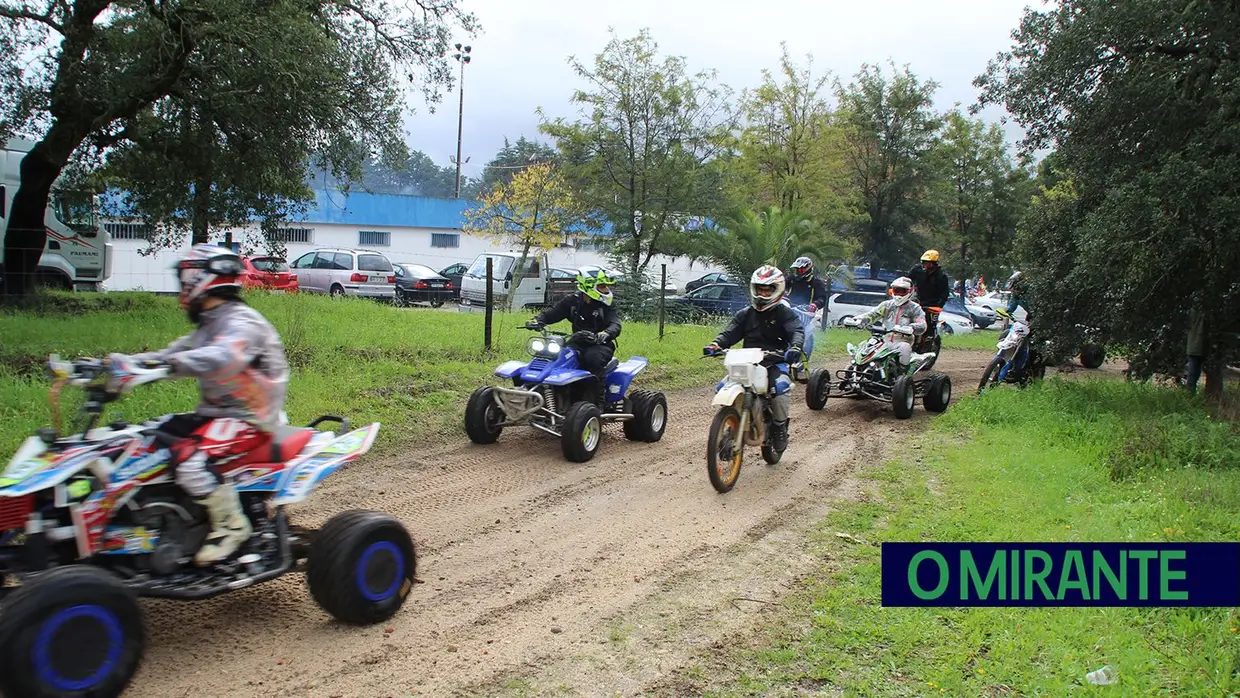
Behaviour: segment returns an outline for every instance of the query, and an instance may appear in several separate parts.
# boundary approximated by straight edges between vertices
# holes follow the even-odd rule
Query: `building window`
[[[111,236],[113,240],[149,240],[152,236],[151,226],[139,223],[104,223],[104,230]]]
[[[313,234],[313,228],[301,228],[279,227],[266,231],[266,235],[269,241],[274,242],[287,243],[312,244]]]
[[[367,231],[363,230],[358,232],[358,242],[359,246],[391,246],[391,233],[382,231]]]
[[[460,248],[460,235],[455,233],[431,233],[431,245],[435,248]]]

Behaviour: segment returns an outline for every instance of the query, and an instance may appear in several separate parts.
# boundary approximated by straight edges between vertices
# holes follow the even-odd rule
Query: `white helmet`
[[[911,279],[907,277],[900,277],[892,281],[888,290],[888,294],[891,298],[891,304],[894,306],[901,306],[912,300],[915,296]]]
[[[230,249],[205,243],[195,245],[178,259],[174,266],[180,289],[180,302],[183,308],[189,312],[193,319],[201,309],[201,305],[206,296],[219,294],[227,290],[235,291],[241,288],[240,275],[244,269],[240,257]]]
[[[751,277],[750,284],[750,294],[753,307],[759,311],[763,311],[775,306],[783,298],[786,287],[786,282],[783,272],[773,265],[765,265],[756,269]],[[759,293],[760,286],[764,289],[774,289],[763,293]]]

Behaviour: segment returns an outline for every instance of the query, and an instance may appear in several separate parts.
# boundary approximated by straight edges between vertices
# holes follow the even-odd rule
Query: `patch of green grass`
[[[760,649],[733,652],[741,670],[714,693],[720,695],[768,695],[806,686],[833,687],[850,696],[1150,695],[1221,696],[1240,690],[1240,621],[1234,609],[1016,608],[881,608],[881,541],[1234,541],[1240,534],[1240,471],[1219,450],[1234,454],[1240,442],[1233,424],[1212,421],[1197,399],[1169,389],[1111,381],[1071,381],[1051,379],[1024,391],[1003,389],[961,401],[937,421],[918,456],[899,459],[872,472],[876,495],[870,502],[847,504],[830,517],[812,544],[829,559],[789,602],[795,611],[780,623],[763,630]],[[1164,435],[1153,443],[1177,443],[1157,458],[1128,444],[1134,428]],[[1120,683],[1105,687],[1087,685],[1084,674],[1106,664],[1117,668]],[[1113,479],[1114,462],[1132,458],[1121,479]],[[859,545],[835,537],[842,530],[874,545]]]
[[[493,352],[484,350],[484,314],[424,309],[401,309],[361,299],[332,300],[323,296],[248,293],[249,302],[272,321],[282,337],[293,371],[286,408],[292,423],[306,423],[321,414],[339,414],[358,424],[377,420],[383,424],[375,451],[388,453],[416,439],[459,432],[467,397],[477,386],[497,383],[492,370],[506,360],[527,358],[525,343],[531,333],[520,328],[533,312],[493,315]],[[22,439],[50,423],[44,367],[49,353],[67,358],[158,350],[191,329],[174,298],[142,293],[71,294],[48,293],[22,308],[0,308],[0,451],[12,452]],[[667,325],[661,341],[655,324],[625,323],[617,357],[642,356],[651,361],[634,385],[664,391],[709,384],[723,372],[718,361],[701,361],[701,348],[717,334],[721,326]],[[106,417],[139,420],[195,408],[197,389],[193,380],[144,387],[113,406]],[[844,351],[843,331],[832,329],[820,337],[813,360]],[[67,389],[62,397],[68,418],[80,403],[80,396]],[[567,322],[553,328],[567,330]]]

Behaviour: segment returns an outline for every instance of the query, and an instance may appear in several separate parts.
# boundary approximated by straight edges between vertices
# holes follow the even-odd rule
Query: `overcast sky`
[[[647,27],[662,53],[685,56],[691,71],[716,69],[719,80],[737,91],[760,84],[762,69],[777,71],[782,39],[799,65],[812,53],[816,75],[828,71],[846,84],[863,63],[908,65],[919,78],[937,81],[936,108],[945,110],[958,101],[968,107],[978,96],[972,82],[995,54],[1011,47],[1011,34],[1027,5],[1041,8],[1042,0],[778,0],[763,2],[732,0],[630,0],[592,4],[581,0],[461,0],[463,7],[477,15],[483,30],[470,41],[473,58],[465,69],[463,145],[464,175],[477,177],[508,136],[513,142],[520,136],[540,138],[536,109],[542,107],[548,117],[577,117],[577,107],[570,102],[573,90],[583,85],[567,62],[570,54],[589,66],[609,40],[609,27],[625,38]],[[416,112],[407,122],[409,144],[446,167],[455,155],[459,93],[454,88],[431,112],[419,96],[414,104]],[[979,115],[994,122],[1005,114],[993,106]],[[1021,136],[1020,129],[1010,122],[1006,129],[1011,143]]]

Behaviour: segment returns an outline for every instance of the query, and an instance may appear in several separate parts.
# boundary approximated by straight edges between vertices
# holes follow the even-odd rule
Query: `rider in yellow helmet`
[[[920,347],[926,347],[937,333],[938,313],[930,308],[942,308],[949,298],[950,286],[946,274],[940,267],[940,254],[938,250],[931,249],[924,252],[919,263],[911,268],[907,275],[913,282],[919,304],[926,315],[927,331],[919,340]]]

